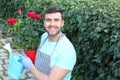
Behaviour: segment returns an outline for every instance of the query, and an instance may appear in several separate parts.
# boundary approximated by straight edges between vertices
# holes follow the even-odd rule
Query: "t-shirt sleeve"
[[[64,69],[71,70],[72,70],[76,62],[76,54],[75,50],[70,51],[72,50],[70,49],[66,49],[68,50],[63,50],[61,54],[59,55],[55,65],[60,67]]]

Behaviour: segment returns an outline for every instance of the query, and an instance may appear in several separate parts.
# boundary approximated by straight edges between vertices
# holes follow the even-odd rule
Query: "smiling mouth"
[[[48,29],[50,30],[54,30],[58,28],[54,26],[53,26],[49,26]]]

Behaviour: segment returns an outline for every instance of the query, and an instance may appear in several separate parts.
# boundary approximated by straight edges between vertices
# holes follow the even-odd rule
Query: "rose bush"
[[[17,10],[18,16],[15,18],[16,17],[8,18],[7,22],[8,26],[7,32],[12,38],[12,43],[15,48],[21,48],[26,50],[29,49],[33,49],[37,48],[37,47],[39,44],[41,32],[42,29],[41,28],[42,23],[40,21],[42,17],[42,15],[40,14],[35,13],[37,12],[32,11],[28,12],[24,15],[23,16],[22,11],[21,9]]]

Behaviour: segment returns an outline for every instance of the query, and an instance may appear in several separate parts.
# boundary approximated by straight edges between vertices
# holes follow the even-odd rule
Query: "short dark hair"
[[[59,8],[56,6],[49,6],[44,12],[44,18],[46,13],[47,14],[59,12],[61,13],[62,19],[64,19],[63,11]]]

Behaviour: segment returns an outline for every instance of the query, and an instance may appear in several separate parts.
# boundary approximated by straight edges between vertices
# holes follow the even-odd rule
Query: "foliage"
[[[59,6],[63,9],[65,16],[65,25],[63,31],[68,37],[71,40],[75,47],[77,54],[77,62],[75,66],[71,80],[119,80],[120,78],[120,68],[119,70],[120,64],[120,18],[120,4],[119,0],[49,0],[51,1],[46,0],[26,0],[28,1],[25,6],[26,10],[33,10],[38,13],[44,11],[45,8],[52,4],[55,4]],[[29,1],[30,1],[32,2],[29,3]]]
[[[25,49],[33,49],[38,46],[40,40],[39,40],[40,38],[41,24],[40,20],[42,16],[41,14],[38,14],[32,11],[28,12],[27,13],[26,15],[22,15],[22,12],[19,8],[18,13],[19,14],[17,18],[11,17],[13,18],[8,18],[7,23],[8,23],[8,27],[7,32],[12,38],[12,43],[16,46],[14,47]]]
[[[20,9],[24,10],[24,6],[25,2],[24,0],[0,0],[1,4],[0,2],[0,10],[1,14],[0,12],[0,17],[6,19],[9,17],[12,17],[12,15],[16,15],[17,14],[13,12],[16,11],[20,8]]]
[[[68,11],[68,14],[65,15],[69,16],[65,18],[66,20],[65,29],[64,29],[70,39],[74,45],[76,49],[77,53],[77,61],[76,65],[74,69],[73,76],[72,80],[116,80],[120,79],[120,69],[119,71],[120,63],[120,39],[120,22],[119,24],[120,16],[120,8],[119,1],[105,0],[96,1],[96,0],[84,0],[77,2],[79,6]]]

